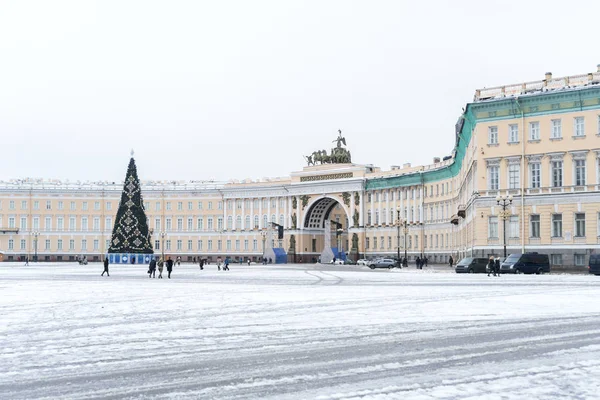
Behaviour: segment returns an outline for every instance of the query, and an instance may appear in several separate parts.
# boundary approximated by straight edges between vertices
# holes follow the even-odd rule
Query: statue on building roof
[[[351,154],[344,146],[346,146],[346,142],[345,137],[342,136],[342,131],[338,128],[338,137],[332,142],[336,143],[336,147],[331,149],[331,153],[329,155],[326,150],[319,150],[315,151],[309,156],[304,156],[307,162],[307,165],[328,164],[336,164],[351,163]]]

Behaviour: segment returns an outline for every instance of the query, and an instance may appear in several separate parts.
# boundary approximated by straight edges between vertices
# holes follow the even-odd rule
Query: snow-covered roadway
[[[111,266],[111,278],[101,277],[102,265],[44,264],[28,266],[0,263],[0,399],[138,399],[142,398],[191,399],[598,399],[600,394],[600,277],[581,275],[505,276],[495,278],[484,275],[456,275],[448,271],[370,270],[364,267],[290,265],[286,266],[232,266],[230,272],[218,272],[213,264],[201,272],[191,265],[175,267],[173,279],[148,279],[143,266]]]

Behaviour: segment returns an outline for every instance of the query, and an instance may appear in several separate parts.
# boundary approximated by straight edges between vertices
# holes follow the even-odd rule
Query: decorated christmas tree
[[[140,184],[138,179],[136,166],[132,150],[132,156],[130,160],[125,180],[122,194],[113,229],[112,236],[108,253],[120,253],[153,254],[153,250],[150,242],[148,225],[143,203]]]

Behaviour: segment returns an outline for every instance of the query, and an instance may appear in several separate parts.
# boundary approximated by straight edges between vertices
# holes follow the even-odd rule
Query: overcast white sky
[[[372,163],[386,169],[397,163],[430,164],[432,157],[450,154],[454,141],[454,125],[464,105],[472,99],[475,88],[542,79],[548,70],[559,76],[593,72],[600,61],[597,30],[600,1],[300,1],[0,1],[0,179],[35,177],[80,180],[123,180],[128,162],[130,149],[134,148],[140,179],[220,180],[284,176],[305,166],[303,156],[317,149],[330,149],[338,129],[342,129],[355,163]]]

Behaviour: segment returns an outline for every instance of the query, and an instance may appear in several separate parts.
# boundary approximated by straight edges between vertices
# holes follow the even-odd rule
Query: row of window
[[[15,210],[17,201],[13,200],[8,200],[8,210]],[[28,210],[28,200],[21,200],[21,210]],[[45,200],[45,210],[52,210],[52,200]],[[40,201],[34,200],[32,210],[40,210]],[[57,201],[57,210],[64,210],[65,202],[63,201]],[[93,210],[100,210],[100,201],[94,201],[93,204]],[[86,211],[90,209],[87,200],[82,203],[82,210]],[[76,202],[71,200],[69,210],[76,210]],[[106,202],[105,204],[106,210],[112,210],[112,202]],[[0,199],[0,209],[2,209],[2,202]]]
[[[94,231],[100,231],[100,218],[98,217],[91,218],[91,228],[89,223],[90,219],[87,217],[80,217],[80,231],[88,231],[90,228]],[[65,217],[56,217],[56,231],[65,231]],[[52,217],[45,217],[44,220],[43,231],[51,231],[53,228],[52,221]],[[68,217],[68,230],[73,231],[77,230],[76,217]],[[22,231],[28,229],[28,217],[19,217],[19,227]],[[39,217],[34,217],[32,220],[32,230],[42,230],[41,222]],[[112,217],[106,217],[104,230],[112,230]],[[8,217],[8,228],[16,228],[16,217]],[[0,226],[2,226],[2,219],[0,216]]]
[[[390,250],[399,248],[404,249],[419,249],[419,235],[407,235],[405,236],[400,236],[400,241],[399,246],[397,240],[394,246],[392,236],[387,236],[387,243],[385,236],[380,236],[378,241],[378,236],[366,237],[365,244],[365,249],[386,249],[386,242],[387,244],[387,249]],[[451,236],[447,233],[445,234],[432,234],[423,236],[423,244],[424,248],[448,248],[452,246],[450,242]]]
[[[402,199],[407,200],[411,199],[412,200],[420,198],[420,188],[412,188],[407,190],[402,190],[400,189],[396,191],[390,190],[388,196],[388,191],[369,193],[367,195],[367,203],[376,202],[381,202],[394,201],[394,196],[398,200]],[[436,196],[444,195],[450,193],[452,189],[452,182],[447,182],[435,185],[436,192]],[[429,185],[429,197],[434,197],[434,185]],[[425,198],[428,197],[428,192],[425,186],[423,193]]]
[[[205,251],[258,251],[258,239],[252,239],[252,249],[249,248],[250,240],[246,239],[242,240],[239,239],[233,240],[228,239],[224,241],[220,239],[216,240],[208,239],[206,242],[206,250],[204,247],[204,240],[196,240],[196,248],[194,248],[194,240],[187,240],[185,251],[196,251],[200,252]],[[175,241],[175,248],[173,249],[171,240],[165,240],[164,243],[165,251],[169,251],[173,250],[180,251],[184,251],[184,241],[179,239]],[[161,251],[161,240],[155,240],[154,245],[154,249],[157,251]],[[275,247],[275,241],[272,239],[271,247]],[[225,242],[225,248],[222,247]]]
[[[579,212],[574,214],[574,229],[575,237],[583,238],[586,237],[586,213]],[[563,213],[555,213],[551,215],[551,235],[555,238],[563,238]],[[540,238],[541,226],[540,214],[531,214],[529,217],[529,238]],[[507,233],[509,238],[520,238],[520,233],[519,216],[510,216],[507,222]],[[488,219],[488,238],[499,238],[499,220],[498,216],[490,216]],[[600,237],[600,213],[598,213],[598,231],[597,233]]]
[[[585,158],[573,159],[573,182],[575,186],[584,186],[588,184],[587,179],[587,161]],[[550,163],[550,181],[551,187],[562,187],[564,184],[564,165],[563,160],[552,160]],[[540,161],[529,161],[528,166],[528,180],[529,188],[540,188],[541,184],[542,170]],[[521,167],[519,163],[510,163],[507,170],[508,176],[508,189],[520,189],[520,169]],[[493,190],[499,190],[500,168],[498,165],[490,165],[488,168],[488,189]],[[598,167],[600,170],[600,159]]]
[[[277,219],[275,214],[272,214],[270,219],[265,213],[262,218],[262,225],[258,215],[254,215],[253,220],[249,214],[243,219],[239,214],[235,219],[235,229],[241,229],[248,230],[258,228],[267,228],[270,222],[285,226],[285,216],[282,214],[279,215],[279,219]],[[187,231],[218,230],[224,230],[224,221],[223,217],[211,217],[206,217],[206,228],[205,225],[205,217],[187,218],[185,227]],[[184,218],[177,218],[175,231],[184,231]],[[165,220],[165,229],[169,231],[173,231],[173,221],[168,216]],[[234,220],[232,216],[227,216],[227,230],[234,230]],[[154,228],[156,232],[161,231],[161,218],[155,218],[154,223]]]
[[[100,241],[97,239],[92,240],[92,248],[88,249],[88,239],[81,239],[81,246],[80,250],[84,251],[91,250],[96,251],[100,251],[99,246]],[[63,239],[58,239],[56,245],[57,246],[56,250],[59,251],[67,250],[71,251],[75,251],[75,239],[69,239],[66,244],[69,244],[67,249],[64,248],[63,243],[64,243]],[[38,247],[38,243],[37,244],[35,239],[33,242],[34,248],[37,251],[51,251],[51,239],[47,239],[43,242],[44,247]],[[19,239],[19,250],[27,250],[27,243],[26,239]],[[15,239],[8,239],[8,250],[15,250]],[[105,250],[110,246],[109,240],[106,240],[105,246],[106,244]]]
[[[562,119],[552,119],[548,128],[550,133],[549,138],[552,140],[558,140],[563,138],[563,124]],[[540,141],[541,139],[540,121],[533,121],[528,123],[528,141]],[[573,118],[573,137],[585,137],[585,117],[580,116]],[[508,124],[507,142],[512,144],[519,143],[520,139],[519,134],[519,124]],[[498,126],[488,126],[488,145],[497,145],[499,142],[499,133]],[[600,136],[600,114],[597,118],[597,129],[596,134]]]

